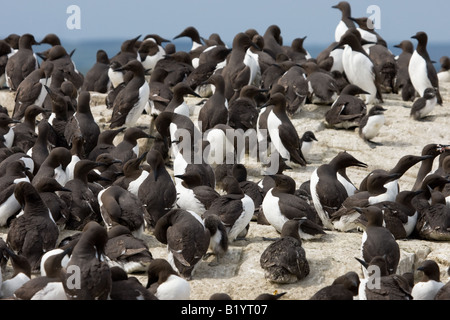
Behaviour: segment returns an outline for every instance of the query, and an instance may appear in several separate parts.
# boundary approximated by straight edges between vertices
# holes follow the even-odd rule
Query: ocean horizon
[[[89,69],[96,63],[96,54],[99,49],[103,49],[108,55],[111,58],[120,51],[120,47],[124,39],[111,39],[107,40],[101,39],[97,40],[82,40],[76,41],[70,40],[62,41],[62,43],[68,52],[75,51],[72,57],[75,63],[77,68],[82,74],[86,74]],[[428,42],[427,49],[432,60],[435,61],[434,65],[437,71],[440,69],[440,65],[439,61],[442,56],[450,56],[450,43]],[[315,43],[311,44],[305,43],[305,48],[314,59],[318,54],[329,46],[329,43]],[[175,46],[177,51],[189,51],[191,47],[191,40],[185,39],[176,39],[171,41]],[[388,47],[395,56],[401,53],[400,49],[393,47],[401,41],[396,42],[388,42]],[[38,52],[46,50],[46,45],[42,45],[34,49]],[[230,42],[225,44],[230,48],[233,46]],[[292,42],[288,41],[285,43],[288,45]]]

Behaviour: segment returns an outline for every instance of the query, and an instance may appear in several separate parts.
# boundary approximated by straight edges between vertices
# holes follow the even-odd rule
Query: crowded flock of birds
[[[354,271],[343,275],[314,295],[312,299],[450,299],[449,285],[441,282],[438,264],[428,259],[418,268],[424,272],[422,281],[415,284],[411,273],[402,275],[396,273],[400,256],[397,239],[411,238],[441,241],[450,241],[450,211],[449,202],[450,146],[440,142],[424,146],[421,155],[403,156],[392,170],[374,170],[356,187],[345,174],[346,167],[368,167],[347,152],[341,152],[315,170],[310,179],[297,188],[296,182],[282,171],[308,165],[305,156],[316,136],[310,131],[300,137],[290,119],[300,115],[305,102],[330,106],[324,120],[331,129],[358,129],[362,139],[375,148],[373,140],[384,123],[383,94],[397,94],[411,103],[411,121],[418,121],[430,114],[436,104],[442,104],[438,81],[448,81],[448,70],[436,71],[426,51],[427,35],[422,31],[412,36],[418,41],[416,49],[408,39],[397,45],[403,52],[395,58],[381,36],[368,27],[367,18],[353,18],[348,2],[341,2],[335,7],[343,13],[336,29],[335,41],[314,59],[303,47],[304,38],[295,38],[290,46],[283,45],[280,28],[272,24],[262,35],[252,28],[236,35],[229,49],[216,33],[204,39],[194,27],[189,27],[174,38],[189,37],[192,41],[191,52],[177,51],[171,41],[153,34],[124,41],[117,56],[109,57],[104,50],[98,50],[96,62],[85,75],[81,75],[56,34],[49,34],[38,43],[31,34],[11,35],[0,41],[1,86],[15,93],[15,105],[1,110],[0,225],[7,228],[7,237],[0,242],[0,261],[3,273],[8,261],[15,271],[11,277],[0,279],[2,299],[189,299],[191,278],[196,265],[207,255],[216,255],[211,267],[220,263],[231,242],[245,237],[251,222],[272,225],[281,235],[272,240],[259,259],[267,280],[276,283],[295,283],[308,276],[310,271],[302,241],[323,236],[327,230],[350,231],[363,230],[360,261],[365,275],[361,280]],[[278,168],[258,183],[248,181],[246,167],[239,162],[232,140],[232,163],[211,165],[205,161],[194,162],[192,156],[224,141],[226,130],[258,133],[258,150],[271,143]],[[105,93],[107,107],[113,111],[106,127],[100,127],[90,111],[91,92]],[[146,231],[168,248],[168,259],[155,258],[142,238]],[[398,181],[407,170],[419,162],[420,168],[413,190],[399,190]],[[189,95],[201,98],[202,104],[196,124],[185,98]],[[373,265],[379,269],[380,283],[378,289],[367,285]],[[136,125],[143,112],[152,117],[147,129]],[[136,272],[147,272],[148,282],[145,286],[132,275]],[[44,43],[52,45],[46,52],[35,52],[32,47]],[[147,138],[149,148],[140,154],[137,142]],[[58,242],[61,230],[78,231]],[[220,293],[210,298],[229,299],[229,295]],[[277,299],[283,296],[268,294],[260,297]],[[442,68],[449,68],[448,60],[441,60]],[[440,167],[431,171],[436,158]],[[190,134],[180,138],[180,129]]]

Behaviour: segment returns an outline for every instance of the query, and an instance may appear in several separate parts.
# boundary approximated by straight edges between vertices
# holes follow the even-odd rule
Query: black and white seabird
[[[216,214],[224,224],[228,234],[228,238],[230,242],[234,241],[240,237],[242,232],[246,233],[246,229],[251,221],[255,208],[253,200],[242,191],[237,180],[233,176],[228,176],[223,179],[223,186],[226,193],[215,199],[208,210],[204,214],[204,218],[209,214]]]
[[[382,256],[375,256],[368,263],[359,259],[357,259],[363,266],[364,270],[368,269],[372,271],[373,269],[378,270],[377,276],[377,285],[368,282],[372,280],[366,279],[361,280],[358,291],[358,300],[412,300],[411,292],[411,288],[409,284],[408,279],[401,275],[397,274],[389,274],[387,267],[386,257]],[[375,274],[371,274],[372,278]]]
[[[13,119],[22,120],[25,114],[27,108],[31,105],[36,105],[42,108],[47,92],[44,86],[45,85],[49,86],[51,82],[51,75],[53,71],[53,63],[44,61],[40,67],[29,74],[20,84],[17,89],[14,108],[12,116]]]
[[[354,166],[366,168],[368,165],[360,161],[355,158],[350,154],[346,152],[341,152],[328,163],[320,165],[312,174],[310,181],[310,191],[316,211],[322,221],[324,228],[333,230],[333,224],[331,221],[331,215],[339,209],[344,201],[350,194],[346,186],[350,183],[338,173],[348,167]],[[354,186],[349,190],[355,190]]]
[[[97,144],[100,133],[100,128],[91,111],[90,102],[91,96],[89,91],[81,91],[78,96],[77,103],[77,110],[70,119],[69,117],[65,133],[65,137],[70,147],[73,136],[81,135],[84,140],[83,146],[84,152],[81,157],[86,158]]]
[[[412,36],[411,38],[417,39],[418,43],[414,52],[411,57],[408,69],[411,81],[417,93],[422,97],[424,95],[426,88],[434,88],[436,92],[437,102],[440,106],[443,103],[439,88],[439,79],[437,75],[437,72],[431,60],[427,48],[428,36],[425,32],[421,31]]]
[[[310,204],[303,199],[294,195],[295,191],[295,181],[290,177],[282,174],[280,175],[273,175],[271,176],[275,182],[275,186],[266,193],[263,200],[262,205],[264,216],[269,224],[273,226],[278,232],[281,232],[284,224],[288,221],[294,219],[305,219],[299,226],[298,232],[300,237],[305,240],[309,240],[315,238],[319,238],[325,234],[322,227],[321,227],[319,218]]]
[[[188,172],[181,175],[177,175],[174,177],[183,180],[176,183],[177,197],[176,204],[179,208],[192,211],[201,216],[202,216],[205,211],[208,210],[213,201],[221,195],[213,188],[202,184],[201,175],[197,172]]]
[[[199,63],[199,56],[206,48],[206,47],[202,42],[199,32],[196,28],[192,26],[187,26],[181,33],[174,37],[174,39],[178,39],[182,37],[186,37],[190,38],[192,42],[192,46],[188,52],[189,53],[192,65],[195,68],[197,68]]]
[[[308,61],[301,64],[301,66],[305,71],[308,84],[309,93],[308,97],[310,102],[316,104],[321,104],[330,105],[334,102],[338,95],[340,90],[335,80],[331,74],[321,69],[316,63],[311,61]]]
[[[248,48],[255,45],[247,34],[241,32],[236,34],[233,40],[232,49],[226,65],[222,71],[222,75],[225,81],[225,98],[229,100],[246,85],[250,84],[250,67],[243,62]]]
[[[134,38],[125,40],[121,45],[120,50],[117,54],[110,58],[110,62],[112,63],[112,62],[116,61],[121,65],[119,66],[123,66],[125,65],[131,61],[136,60],[138,60],[138,55],[137,51],[136,44],[141,35],[138,36]]]
[[[368,94],[368,92],[363,90],[354,84],[348,84],[340,93],[337,99],[332,104],[330,109],[325,112],[325,121],[328,126],[338,129],[342,128],[347,129],[358,127],[363,116],[365,116],[367,112],[367,107],[364,101],[359,98],[358,95],[363,94]]]
[[[305,104],[310,93],[310,87],[307,80],[305,70],[301,66],[297,65],[290,66],[291,62],[287,62],[287,69],[280,77],[276,82],[284,88],[284,92],[286,99],[286,110],[288,115],[292,117],[294,115],[299,113],[302,109]]]
[[[247,169],[243,164],[237,163],[233,165],[232,174],[236,179],[239,183],[239,185],[244,193],[248,195],[254,201],[255,207],[255,213],[259,211],[259,209],[262,204],[264,197],[263,191],[259,185],[255,182],[247,179]]]
[[[90,221],[100,221],[101,219],[100,210],[98,200],[93,191],[89,188],[88,179],[88,173],[92,170],[101,165],[101,164],[86,159],[82,159],[75,165],[74,178],[66,183],[64,187],[72,191],[63,191],[58,193],[63,201],[64,200],[69,208],[70,214],[66,223],[66,228],[73,230],[81,230]]]
[[[28,260],[25,256],[21,254],[17,254],[7,246],[5,242],[3,242],[4,247],[1,249],[5,251],[4,253],[9,260],[14,271],[12,275],[6,279],[2,279],[2,282],[0,288],[0,297],[3,299],[10,299],[14,297],[16,291],[20,289],[23,285],[27,283],[31,280],[32,274],[31,266]]]
[[[14,133],[14,138],[13,145],[18,147],[26,153],[34,146],[36,140],[38,135],[36,132],[36,118],[37,116],[46,112],[43,108],[36,105],[29,105],[25,111],[23,122],[18,124],[13,127]]]
[[[412,85],[408,69],[409,63],[412,55],[414,51],[414,47],[411,41],[407,40],[403,40],[398,44],[393,46],[402,50],[402,51],[399,55],[395,57],[397,65],[397,75],[395,80],[395,84],[394,91],[400,93],[403,101],[414,101],[416,94],[414,86]]]
[[[43,177],[34,185],[40,196],[42,200],[49,209],[53,219],[58,226],[62,226],[69,215],[68,207],[66,203],[61,199],[57,193],[59,191],[70,191],[69,189],[65,188],[57,182],[55,178],[49,177]]]
[[[59,234],[59,230],[48,208],[39,195],[38,191],[28,182],[20,182],[16,187],[14,193],[15,197],[22,207],[23,213],[11,222],[7,237],[7,244],[20,255],[23,255],[30,263],[32,270],[39,270],[41,257],[45,252],[55,248]]]
[[[145,288],[145,287],[137,278],[133,276],[129,276],[127,272],[119,266],[114,266],[110,268],[111,273],[112,285],[110,295],[110,300],[158,300],[155,295]]]
[[[274,105],[267,118],[267,126],[271,141],[276,149],[282,157],[301,166],[305,166],[306,162],[301,151],[300,142],[300,138],[294,126],[286,113],[286,99],[284,95],[280,93],[277,93],[269,98],[268,105]]]
[[[56,179],[63,187],[68,180],[67,179],[66,169],[71,161],[72,157],[71,152],[67,148],[61,147],[56,148],[52,149],[45,161],[40,165],[39,169],[33,178],[32,183],[34,185],[36,185],[41,177],[52,177]]]
[[[134,236],[128,227],[119,224],[112,227],[108,230],[108,241],[105,247],[105,255],[107,263],[111,267],[118,266],[126,272],[131,273],[145,272],[153,258],[148,246],[143,240]]]
[[[121,128],[115,129],[110,129],[102,130],[98,137],[96,145],[93,150],[89,153],[88,158],[89,160],[94,161],[95,161],[97,157],[101,154],[106,153],[108,153],[115,148],[114,140],[120,133],[126,130],[126,126]]]
[[[369,94],[365,96],[365,100],[366,104],[372,104],[378,100],[381,104],[383,100],[379,84],[378,76],[374,68],[374,63],[363,48],[360,41],[353,31],[358,32],[355,30],[349,30],[342,36],[338,46],[344,46],[343,59],[343,65],[345,74],[349,82],[358,86],[365,91],[369,92]]]
[[[439,61],[441,66],[440,69],[437,74],[440,82],[445,83],[449,82],[450,80],[450,58],[447,56],[442,56]]]
[[[416,269],[423,272],[421,281],[417,282],[412,289],[411,294],[414,300],[434,300],[437,293],[444,285],[440,279],[440,272],[438,264],[433,260],[426,260],[421,263],[421,265]]]
[[[140,139],[150,139],[154,137],[150,135],[143,130],[137,127],[127,127],[123,135],[122,141],[119,142],[113,149],[108,152],[117,159],[121,160],[124,165],[128,160],[139,157],[140,153],[138,141]]]
[[[385,123],[385,118],[384,111],[388,110],[379,105],[374,105],[376,106],[371,107],[365,116],[362,117],[359,126],[358,132],[360,137],[371,146],[381,145],[379,143],[372,140],[379,134],[382,127]]]
[[[108,74],[109,66],[109,60],[108,55],[105,50],[99,49],[96,54],[96,61],[92,67],[87,71],[80,91],[90,91],[102,93],[107,93],[110,85],[110,82]]]
[[[205,226],[202,219],[195,212],[174,208],[164,215],[157,221],[154,232],[155,237],[162,243],[167,245],[168,255],[168,260],[174,269],[179,271],[182,277],[186,279],[191,279],[195,268],[206,253],[209,247],[210,241],[210,235],[209,231]]]
[[[383,214],[380,208],[373,206],[369,206],[364,208],[356,208],[356,210],[365,215],[368,221],[362,236],[361,245],[361,259],[367,263],[369,263],[376,256],[385,256],[386,262],[386,266],[388,274],[394,274],[396,273],[400,258],[400,251],[398,243],[390,231],[383,226]],[[367,279],[367,270],[363,267],[363,273]]]
[[[186,103],[185,98],[188,95],[192,95],[198,97],[200,97],[190,86],[183,82],[179,82],[172,88],[173,94],[172,98],[164,110],[164,111],[171,112],[189,117],[191,113],[189,105]]]
[[[112,285],[111,273],[108,264],[103,259],[104,252],[108,237],[106,229],[96,222],[90,221],[83,229],[80,238],[73,249],[71,257],[61,279],[68,299],[71,300],[106,300],[110,297],[110,293]],[[79,277],[79,286],[75,286],[71,280],[73,276],[73,270],[77,270]]]
[[[418,217],[415,231],[419,238],[422,239],[440,241],[446,241],[450,239],[450,209],[446,203],[445,195],[441,192],[445,185],[449,183],[450,180],[438,174],[433,173],[427,176],[424,180],[420,189],[422,192],[417,197],[413,198],[412,203],[414,207],[418,212]]]
[[[353,300],[358,294],[358,289],[360,282],[359,276],[355,271],[350,271],[345,274],[335,279],[332,284],[324,287],[311,296],[310,300]]]
[[[421,97],[415,100],[411,108],[410,115],[414,120],[420,120],[426,118],[434,109],[437,103],[438,99],[436,94],[436,90],[433,88],[427,88]]]
[[[138,197],[147,210],[150,216],[150,223],[151,227],[154,227],[159,219],[172,209],[176,201],[176,190],[175,183],[165,167],[164,160],[158,150],[150,150],[147,155],[147,162],[151,168],[151,172],[138,188]]]
[[[204,259],[211,255],[215,255],[215,261],[210,262],[208,266],[215,266],[220,264],[221,260],[228,250],[229,246],[228,237],[227,231],[221,219],[217,215],[213,214],[208,214],[203,220],[205,226],[209,231],[210,235],[209,252],[206,253],[203,258]]]
[[[114,100],[113,107],[113,112],[110,121],[110,127],[111,129],[122,126],[131,127],[135,125],[144,110],[148,104],[150,92],[149,85],[145,78],[145,71],[142,63],[136,60],[133,60],[119,68],[122,70],[128,70],[133,73],[133,77],[119,93]]]
[[[8,114],[2,112],[1,114],[0,112],[0,136],[2,136],[4,140],[4,143],[5,147],[10,148],[13,146],[14,138],[14,129],[9,125],[16,123],[21,123],[19,122],[21,121],[12,119]]]
[[[294,283],[303,279],[309,274],[310,270],[309,263],[307,259],[305,250],[302,246],[302,243],[298,231],[300,224],[306,220],[291,219],[284,224],[282,229],[280,238],[271,243],[263,252],[260,257],[260,264],[264,272],[265,278],[269,281],[275,283]]]
[[[266,91],[265,89],[261,89],[255,86],[251,85],[247,85],[241,89],[239,97],[230,102],[228,110],[228,125],[237,130],[241,128],[244,132],[250,129],[256,130],[256,126],[259,114],[259,110],[256,103],[255,99],[256,95]]]
[[[15,189],[17,184],[23,182],[30,182],[30,179],[27,174],[28,169],[23,161],[19,160],[10,163],[7,167],[4,175],[0,179],[1,192],[0,193],[0,225],[5,227],[8,223],[8,220],[13,216],[19,212],[21,208],[21,204],[18,200],[15,195]]]
[[[341,11],[341,19],[336,27],[335,32],[335,41],[338,42],[340,41],[342,36],[344,35],[347,30],[352,28],[356,28],[355,24],[354,24],[353,20],[349,19],[352,17],[351,12],[351,8],[350,4],[346,1],[341,1],[336,5],[332,6],[332,8],[337,9]]]
[[[225,84],[223,76],[219,74],[213,74],[206,82],[213,85],[215,88],[214,92],[211,97],[209,97],[200,110],[198,116],[199,127],[200,127],[202,132],[206,132],[208,130],[214,128],[218,124],[228,124],[228,101],[225,97]]]
[[[18,51],[8,59],[6,66],[5,72],[6,76],[6,84],[11,90],[16,91],[23,80],[33,71],[38,68],[38,62],[37,57],[33,51],[32,46],[38,44],[32,34],[27,33],[20,36],[18,47]]]
[[[146,288],[160,300],[190,300],[191,288],[189,282],[179,275],[179,274],[170,264],[167,260],[159,258],[153,260],[148,267],[147,274],[148,279],[147,281]]]
[[[146,160],[147,152],[145,152],[137,158],[133,158],[129,160],[122,166],[122,170],[120,172],[120,168],[114,169],[114,167],[109,171],[112,176],[116,175],[115,180],[114,178],[111,185],[119,186],[124,189],[129,191],[133,194],[137,196],[139,188],[142,183],[147,177],[149,175],[149,171],[145,170],[142,166],[142,163]],[[99,159],[100,155],[97,159],[97,162]],[[116,176],[120,174],[119,178]]]
[[[141,238],[146,226],[146,210],[142,203],[137,196],[122,187],[113,185],[99,192],[98,196],[97,196],[102,219],[108,231],[109,230],[116,225],[122,225],[128,228],[135,238]]]
[[[359,191],[354,194],[347,197],[342,204],[340,209],[331,214],[331,218],[335,229],[342,231],[347,231],[357,228],[356,221],[359,217],[359,211],[355,212],[355,207],[359,207],[361,208],[373,205],[385,201],[395,201],[395,196],[390,195],[390,191],[385,185],[394,179],[398,179],[400,173],[390,173],[381,171],[383,172],[376,172],[370,175],[367,180],[367,191]]]

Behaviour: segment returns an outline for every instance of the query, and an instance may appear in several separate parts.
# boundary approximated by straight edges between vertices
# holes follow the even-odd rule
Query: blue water
[[[96,60],[96,54],[97,50],[101,49],[105,50],[110,58],[119,52],[123,39],[116,40],[102,40],[96,41],[92,40],[79,42],[62,42],[68,52],[70,52],[74,49],[73,59],[79,71],[84,74],[92,67]],[[435,67],[438,71],[440,67],[439,60],[442,56],[450,56],[450,43],[429,43],[427,47],[430,56],[432,60],[436,61]],[[190,40],[178,39],[172,42],[176,47],[177,51],[189,51],[191,46]],[[320,45],[314,44],[316,45],[305,46],[312,56],[312,57],[316,57],[320,52],[326,48],[329,44]],[[400,53],[400,49],[393,47],[394,43],[389,43],[388,46],[391,51],[396,55]],[[231,44],[226,44],[231,48]]]

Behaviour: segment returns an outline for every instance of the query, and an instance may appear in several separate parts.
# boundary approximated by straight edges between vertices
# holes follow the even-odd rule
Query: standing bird
[[[174,269],[178,271],[186,279],[191,279],[195,267],[207,252],[210,241],[210,233],[199,216],[194,212],[181,209],[172,209],[157,221],[154,232],[155,238],[162,243],[167,245],[168,255],[168,260]]]
[[[354,23],[351,19],[352,15],[351,14],[351,8],[350,4],[346,1],[341,1],[336,5],[332,6],[332,8],[337,9],[341,11],[341,19],[337,26],[336,25],[335,34],[335,41],[338,42],[342,39],[341,38],[345,33],[348,29],[356,29],[356,27]]]
[[[27,33],[20,36],[19,40],[18,51],[8,59],[6,66],[5,72],[6,78],[6,84],[11,90],[16,91],[23,80],[33,71],[38,68],[38,61],[36,56],[33,51],[32,46],[38,44],[32,34]]]
[[[204,217],[206,217],[210,214],[216,214],[222,221],[227,231],[229,241],[231,242],[237,239],[244,231],[246,234],[246,230],[254,213],[255,208],[253,200],[242,191],[237,180],[233,176],[228,176],[223,179],[223,184],[226,194],[222,195],[218,198],[214,200],[209,209],[204,213]]]
[[[80,135],[84,141],[83,145],[84,153],[81,157],[85,158],[89,155],[92,150],[96,147],[99,135],[100,135],[100,128],[91,112],[90,101],[91,96],[89,91],[83,91],[79,93],[76,113],[69,119],[65,132],[65,137],[70,146],[74,136]]]
[[[131,127],[135,125],[144,110],[148,104],[150,92],[149,85],[145,78],[145,71],[142,63],[136,60],[132,60],[117,70],[131,71],[134,75],[126,85],[118,94],[114,100],[113,107],[113,112],[110,121],[110,128],[113,129],[122,126]]]
[[[369,283],[373,279],[363,279],[360,284],[358,291],[359,295],[358,296],[359,300],[412,300],[411,289],[407,279],[404,276],[396,274],[388,274],[386,258],[383,256],[374,256],[368,264],[367,262],[357,259],[362,265],[365,270],[369,269],[373,270],[375,267],[378,272],[376,275],[377,283],[376,285]],[[370,275],[374,277],[374,274]]]
[[[82,231],[80,238],[73,249],[69,262],[62,276],[64,289],[69,300],[106,300],[109,298],[112,286],[111,271],[106,261],[103,261],[104,252],[108,237],[106,229],[96,222],[92,221],[85,225]],[[73,277],[74,271],[78,272],[78,285],[75,285]]]
[[[89,153],[88,158],[89,160],[94,161],[96,160],[99,155],[104,153],[108,153],[115,148],[114,141],[114,140],[117,136],[119,134],[125,130],[126,130],[126,126],[121,128],[115,129],[108,129],[101,131],[101,132],[98,137],[96,145],[93,150]]]
[[[382,127],[385,123],[385,117],[384,112],[388,110],[379,105],[376,105],[371,108],[366,115],[362,117],[359,127],[358,132],[360,137],[371,146],[381,145],[381,144],[373,141],[372,139],[376,137],[379,133]]]
[[[334,227],[330,217],[333,213],[337,211],[350,194],[346,186],[350,183],[341,174],[343,170],[349,167],[354,166],[366,168],[368,165],[360,161],[355,158],[347,152],[340,152],[337,156],[332,159],[329,163],[320,165],[312,174],[310,181],[310,191],[316,211],[320,218],[324,227],[328,229],[333,230]]]
[[[319,223],[319,218],[308,202],[294,194],[295,190],[295,181],[287,175],[280,174],[270,176],[275,180],[275,187],[270,189],[265,195],[262,203],[262,207],[266,221],[270,224],[279,232],[281,232],[284,225],[287,221],[294,219],[303,219],[297,231],[300,238],[307,240],[322,237],[325,233]]]
[[[138,141],[140,139],[149,139],[154,138],[141,129],[137,127],[129,127],[125,130],[122,141],[119,143],[111,150],[108,152],[116,159],[121,160],[124,165],[128,160],[136,158],[140,156],[140,153]]]
[[[109,66],[109,59],[107,53],[103,50],[99,49],[96,54],[96,61],[92,67],[87,71],[83,84],[80,91],[90,91],[102,93],[107,93],[110,86],[110,82],[108,74]]]
[[[360,38],[355,34],[356,30],[350,30],[343,35],[337,47],[344,46],[343,59],[344,72],[349,82],[358,86],[365,91],[369,92],[369,94],[365,96],[365,100],[366,104],[374,103],[377,99],[381,104],[383,101],[379,81],[379,76],[375,69],[375,66],[372,60],[364,49],[361,44]]]
[[[293,162],[302,166],[306,166],[306,161],[301,151],[300,142],[300,138],[294,126],[286,113],[286,101],[285,96],[281,93],[276,93],[269,98],[267,105],[274,105],[267,118],[267,126],[270,138],[275,148],[283,158]]]
[[[228,124],[228,101],[225,97],[224,93],[225,89],[225,84],[223,76],[219,74],[214,74],[205,82],[214,85],[215,89],[213,94],[205,103],[200,110],[198,116],[199,126],[203,133],[210,129],[214,128],[218,124]]]
[[[439,80],[436,69],[435,69],[428,53],[427,49],[428,35],[424,32],[420,31],[410,38],[417,39],[418,43],[414,52],[411,57],[408,70],[411,82],[419,96],[423,97],[424,93],[427,88],[434,88],[436,92],[437,102],[440,106],[443,103],[439,88]]]
[[[147,162],[151,168],[151,172],[138,188],[138,197],[147,210],[150,216],[150,223],[151,227],[154,227],[159,219],[170,211],[176,202],[176,188],[174,182],[165,167],[164,160],[158,150],[150,150],[147,155]]]
[[[185,100],[185,96],[192,95],[196,97],[200,97],[191,87],[184,82],[180,82],[175,85],[172,90],[173,94],[172,98],[164,110],[164,111],[171,112],[189,117],[190,115],[190,109],[188,105]]]
[[[36,105],[42,108],[47,92],[44,85],[50,85],[52,72],[53,72],[53,63],[44,61],[40,67],[32,72],[22,81],[18,87],[15,99],[15,103],[12,118],[20,121],[24,116],[27,108],[31,105]]]
[[[37,271],[40,267],[41,256],[47,251],[54,249],[59,235],[59,230],[48,208],[43,201],[34,187],[28,182],[20,182],[15,189],[14,194],[23,209],[23,214],[12,221],[7,237],[7,243],[12,250],[16,251],[19,255],[23,255],[30,263],[32,270]]]
[[[309,264],[298,232],[300,225],[304,220],[291,219],[285,223],[281,231],[281,237],[269,245],[263,252],[260,257],[260,265],[264,271],[265,277],[268,281],[276,283],[294,283],[305,278],[309,274],[310,270]]]
[[[413,55],[414,49],[412,42],[408,40],[404,40],[393,47],[402,49],[402,52],[396,57],[397,69],[397,75],[395,81],[394,91],[400,93],[403,101],[414,101],[416,93],[414,87],[411,82],[408,68],[411,57]]]
[[[14,138],[13,145],[18,147],[22,150],[27,153],[34,145],[37,138],[36,127],[36,117],[41,114],[45,114],[46,110],[36,105],[29,105],[25,111],[23,122],[18,124],[13,127],[14,133]]]
[[[383,214],[380,208],[373,206],[369,206],[364,208],[355,208],[357,211],[366,216],[368,222],[362,236],[361,249],[361,257],[364,262],[369,263],[376,256],[385,256],[386,262],[387,273],[392,275],[396,273],[400,258],[400,251],[399,246],[391,232],[383,226]],[[366,278],[368,276],[366,268],[362,270]]]
[[[183,180],[176,183],[177,197],[176,204],[179,208],[192,211],[201,216],[210,206],[214,200],[221,195],[212,187],[202,184],[201,175],[197,172],[188,172],[182,175],[177,175],[174,177]]]
[[[433,88],[427,88],[423,94],[423,96],[417,99],[413,104],[410,112],[410,116],[415,120],[420,120],[428,116],[434,109],[437,103],[437,99],[436,90]]]
[[[138,59],[138,55],[137,51],[136,44],[141,35],[138,36],[132,39],[125,40],[121,45],[120,52],[119,52],[109,60],[112,63],[116,61],[121,65],[119,66],[124,66],[131,61],[136,60]]]
[[[13,127],[9,125],[16,123],[20,123],[20,120],[15,120],[10,117],[7,113],[3,113],[0,113],[0,139],[1,137],[4,142],[3,143],[5,147],[10,148],[13,146],[14,139],[14,135],[15,135]]]
[[[414,300],[434,300],[435,297],[440,288],[441,288],[445,285],[440,280],[440,272],[438,264],[432,260],[424,260],[421,264],[417,270],[423,271],[423,275],[421,281],[415,284],[412,290],[411,294]]]
[[[84,159],[78,162],[75,166],[74,174],[74,178],[66,183],[64,187],[72,191],[63,191],[59,193],[61,199],[65,201],[70,211],[70,215],[67,220],[66,225],[66,229],[77,230],[82,230],[87,223],[91,221],[101,221],[101,215],[98,200],[93,191],[89,188],[88,179],[88,173],[102,164]]]
[[[51,151],[43,163],[40,165],[39,169],[32,179],[32,184],[36,185],[42,177],[53,177],[63,186],[67,183],[68,179],[67,178],[66,169],[71,161],[72,157],[71,151],[63,147],[58,147],[51,150]]]
[[[209,248],[210,252],[208,252],[204,255],[204,259],[211,255],[215,255],[215,261],[209,263],[209,266],[215,266],[219,264],[222,258],[228,250],[229,244],[227,231],[223,223],[218,216],[214,214],[209,214],[211,215],[206,216],[203,221],[206,228],[209,230],[210,236]]]
[[[225,81],[225,98],[229,100],[246,85],[250,85],[250,68],[244,62],[244,57],[245,59],[247,49],[252,46],[256,46],[248,35],[242,32],[235,35],[232,46],[232,50],[229,56],[229,59],[222,71],[222,75]]]

